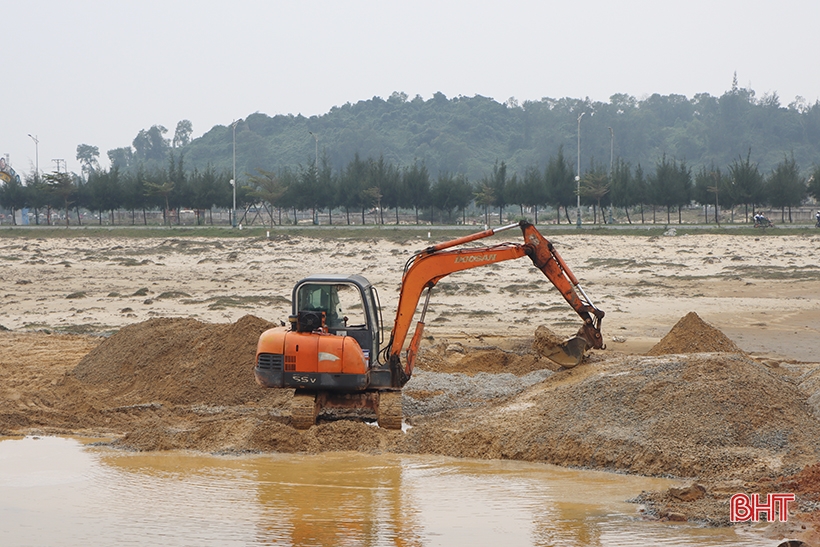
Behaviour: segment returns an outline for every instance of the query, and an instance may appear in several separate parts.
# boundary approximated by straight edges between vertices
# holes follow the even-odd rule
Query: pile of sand
[[[305,431],[297,431],[285,423],[256,414],[242,416],[228,411],[227,415],[201,417],[193,423],[182,424],[156,420],[138,424],[121,439],[114,442],[114,446],[131,450],[145,451],[183,449],[191,449],[212,452],[247,452],[316,453],[332,451],[385,452],[396,451],[396,441],[402,434],[398,432],[383,430],[361,422],[343,420],[319,424]]]
[[[794,471],[820,458],[820,423],[805,402],[805,395],[788,379],[744,355],[674,355],[666,358],[628,357],[589,363],[568,371],[560,371],[511,400],[482,410],[453,412],[446,418],[420,422],[408,437],[408,449],[422,453],[542,461],[563,465],[624,470],[638,474],[713,477],[745,477]]]
[[[558,370],[560,366],[546,358],[542,357],[536,347],[539,338],[537,336],[533,344],[522,343],[517,347],[506,349],[490,346],[468,346],[461,343],[442,342],[434,345],[422,348],[417,359],[416,366],[424,371],[442,373],[462,373],[468,375],[483,373],[500,374],[507,373],[519,376],[542,370]],[[542,332],[545,327],[539,327],[536,333]],[[559,344],[562,340],[553,334]]]
[[[186,318],[159,318],[125,327],[96,347],[76,366],[71,375],[110,406],[123,406],[156,402],[180,405],[234,405],[259,401],[273,390],[263,390],[256,384],[252,372],[257,342],[260,334],[275,325],[249,314],[233,324],[209,324]]]
[[[689,312],[671,329],[669,333],[647,352],[647,355],[656,356],[660,355],[684,353],[719,352],[744,353],[728,337],[719,330],[703,321],[696,312]]]

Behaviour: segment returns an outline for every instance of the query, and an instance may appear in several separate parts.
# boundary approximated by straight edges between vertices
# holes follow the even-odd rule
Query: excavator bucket
[[[581,336],[576,335],[560,344],[556,345],[545,353],[544,356],[566,368],[573,368],[582,362],[586,350],[589,345],[587,341]]]

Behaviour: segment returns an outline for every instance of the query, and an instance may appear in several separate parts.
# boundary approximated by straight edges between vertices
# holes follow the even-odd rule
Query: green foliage
[[[816,200],[820,201],[820,165],[815,165],[809,178],[807,184],[807,190],[810,195]]]
[[[493,189],[489,181],[481,181],[478,185],[474,193],[474,200],[477,206],[483,207],[485,216],[485,224],[489,226],[489,207],[495,203],[496,199]]]
[[[141,130],[135,138],[132,143],[134,150],[134,158],[139,161],[140,160],[148,162],[160,162],[165,161],[169,147],[170,149],[169,140],[164,137],[168,130],[164,127],[160,125],[154,125],[148,130]]]
[[[512,186],[519,186],[517,189],[518,199],[510,199],[510,201],[517,202],[520,206],[522,212],[521,216],[524,217],[523,206],[532,207],[534,215],[534,220],[537,225],[538,221],[538,207],[547,205],[549,198],[549,194],[545,179],[537,167],[533,166],[526,169],[522,181],[518,184]]]
[[[601,210],[603,200],[608,197],[611,187],[609,176],[602,165],[597,165],[592,161],[589,170],[585,173],[580,182],[580,196],[585,203],[592,204],[594,208],[594,217],[593,222],[597,222],[597,211]],[[607,205],[606,201],[603,201],[603,205]]]
[[[757,99],[753,90],[734,87],[719,97],[699,93],[690,99],[681,95],[652,95],[642,100],[623,94],[613,95],[607,103],[567,98],[501,103],[482,96],[447,98],[439,92],[427,101],[417,97],[409,101],[404,93],[394,93],[386,101],[379,97],[335,107],[322,116],[280,115],[272,117],[257,112],[236,123],[237,171],[251,174],[259,168],[275,171],[299,165],[307,157],[314,158],[315,134],[333,171],[341,172],[356,152],[363,158],[380,158],[400,169],[422,160],[434,178],[441,172],[466,175],[470,180],[480,180],[496,161],[505,160],[509,173],[522,175],[529,166],[544,167],[557,148],[575,143],[578,109],[596,113],[583,119],[583,157],[610,157],[610,127],[618,137],[613,153],[631,165],[655,163],[665,152],[669,157],[684,158],[695,167],[714,164],[725,167],[744,150],[757,150],[760,167],[768,172],[792,149],[798,164],[809,165],[820,156],[820,103],[810,106],[795,103],[783,108],[774,94]],[[202,170],[209,164],[218,170],[231,168],[234,135],[230,126],[217,126],[182,148],[190,165]],[[148,150],[162,149],[161,126],[155,126],[142,137],[152,143],[136,153],[135,161],[147,161]]]
[[[163,211],[166,216],[170,208],[170,196],[174,190],[174,182],[169,180],[162,182],[158,182],[150,180],[146,182],[145,188],[146,190],[146,196],[162,197],[165,205]],[[163,217],[168,221],[167,217]]]
[[[403,207],[413,208],[416,212],[416,223],[419,224],[419,209],[425,207],[429,204],[430,196],[430,180],[426,165],[423,162],[415,161],[411,166],[405,169],[402,176],[403,198],[400,203]]]
[[[496,162],[493,167],[491,178],[489,180],[495,199],[493,204],[499,208],[499,221],[503,223],[502,214],[502,210],[509,202],[509,194],[507,188],[508,184],[507,175],[507,169],[506,162],[502,161],[500,165]],[[513,188],[518,185],[516,180],[512,185]]]
[[[249,177],[249,184],[252,189],[248,193],[249,197],[256,199],[267,205],[270,218],[271,227],[275,224],[273,212],[275,208],[282,205],[281,201],[287,190],[287,186],[284,182],[281,177],[272,172],[259,169],[258,175],[253,175]]]
[[[186,146],[190,144],[193,131],[192,123],[187,119],[178,121],[172,143],[173,148],[178,148]]]
[[[48,186],[49,192],[60,200],[64,208],[66,225],[67,227],[69,223],[69,207],[73,202],[73,198],[77,193],[78,189],[75,183],[74,179],[70,173],[56,172],[45,175],[45,180]]]
[[[785,157],[775,168],[766,180],[765,185],[765,194],[768,202],[774,207],[783,209],[798,206],[806,196],[807,190],[805,180],[801,178],[794,157]]]
[[[134,165],[134,157],[132,147],[122,147],[107,151],[107,155],[111,164],[111,168],[118,168],[124,170],[128,169]]]
[[[98,160],[99,156],[99,147],[85,144],[80,144],[77,147],[76,159],[81,163],[83,173],[89,173],[95,169],[99,168],[99,164]]]
[[[18,177],[9,177],[10,180],[6,181],[4,180],[0,189],[0,206],[9,209],[13,212],[23,208],[28,204],[28,198],[26,189]]]
[[[613,206],[624,207],[629,207],[635,205],[640,202],[641,197],[635,186],[635,182],[629,164],[619,157],[612,170],[612,178],[610,184],[610,199]]]
[[[120,184],[119,170],[116,167],[107,172],[101,171],[91,171],[87,185],[88,192],[84,204],[90,210],[99,212],[99,223],[102,224],[103,211],[110,211],[113,219],[113,211],[119,208],[122,202],[122,188]]]
[[[567,211],[567,207],[575,204],[577,195],[576,191],[577,187],[575,180],[574,168],[565,157],[563,153],[563,146],[559,146],[557,156],[551,157],[548,162],[545,177],[545,181],[550,202],[558,211],[560,207],[564,207],[568,223],[570,222]],[[556,218],[560,223],[560,215]]]
[[[760,172],[758,164],[751,161],[751,149],[749,149],[745,160],[741,157],[734,159],[729,168],[729,173],[731,181],[731,194],[736,204],[742,204],[747,206],[751,205],[753,209],[755,205],[763,203],[764,197],[763,176]]]
[[[680,207],[688,204],[691,199],[691,171],[684,160],[679,162],[674,158],[670,161],[664,153],[660,162],[656,163],[656,169],[654,174],[648,178],[648,187],[651,204],[667,207],[667,222],[671,222],[670,213],[672,208],[677,207],[680,213]]]

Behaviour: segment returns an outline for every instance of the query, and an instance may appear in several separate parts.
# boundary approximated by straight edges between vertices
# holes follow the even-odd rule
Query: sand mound
[[[113,444],[118,447],[139,451],[158,450],[191,449],[213,452],[239,452],[256,451],[288,453],[316,453],[332,451],[352,451],[369,452],[389,450],[402,433],[384,430],[356,421],[337,421],[320,424],[306,431],[299,431],[282,423],[270,420],[261,420],[255,417],[240,417],[227,420],[204,421],[187,428],[172,427],[165,424],[147,424],[134,429]]]
[[[719,330],[703,321],[696,312],[690,312],[685,316],[671,329],[669,333],[647,352],[647,355],[662,355],[684,353],[718,352],[743,353],[737,346]]]
[[[407,436],[409,450],[465,457],[504,458],[542,461],[564,465],[625,470],[639,474],[714,477],[740,477],[783,472],[786,466],[796,470],[820,457],[820,423],[805,403],[805,397],[792,382],[744,355],[717,354],[713,356],[677,355],[664,358],[630,357],[593,363],[557,373],[511,400],[482,410],[454,412],[441,421],[420,422]]]
[[[274,325],[249,314],[233,324],[207,324],[192,319],[178,318],[153,319],[123,328],[98,346],[79,362],[71,375],[87,388],[95,392],[111,406],[122,406],[160,402],[187,405],[235,405],[259,400],[273,390],[263,390],[255,383],[252,371],[259,334]]]
[[[478,347],[471,347],[456,343],[443,342],[421,349],[417,361],[417,367],[426,371],[442,373],[462,373],[470,376],[481,373],[501,374],[506,373],[522,376],[535,371],[547,370],[558,370],[561,366],[541,356],[531,349],[530,345],[525,343],[514,349],[504,349],[486,346]]]

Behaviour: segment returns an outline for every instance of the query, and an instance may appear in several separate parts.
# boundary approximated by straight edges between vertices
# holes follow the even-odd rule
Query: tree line
[[[164,223],[180,222],[182,208],[194,210],[198,224],[213,223],[213,209],[231,209],[235,197],[238,216],[232,222],[249,222],[260,216],[272,225],[295,220],[298,212],[309,212],[313,218],[325,210],[332,224],[334,212],[346,222],[399,223],[399,210],[411,211],[416,221],[465,222],[468,208],[474,206],[483,212],[485,224],[490,224],[490,210],[497,210],[501,222],[505,211],[516,206],[521,217],[543,223],[546,212],[554,215],[549,221],[572,223],[571,212],[579,202],[592,210],[594,223],[609,223],[604,210],[618,208],[629,222],[656,222],[659,209],[666,224],[681,220],[681,210],[694,202],[704,206],[712,205],[717,222],[719,209],[743,208],[746,222],[758,206],[780,208],[782,220],[791,220],[791,210],[810,196],[820,200],[820,166],[815,166],[808,177],[802,175],[793,155],[786,156],[767,174],[751,158],[751,150],[735,158],[727,167],[703,166],[694,173],[687,161],[663,154],[646,172],[640,163],[634,166],[622,158],[611,157],[608,165],[592,160],[579,180],[561,145],[541,169],[535,164],[515,173],[504,160],[494,162],[481,177],[472,182],[466,174],[441,171],[434,177],[422,159],[403,166],[382,156],[362,158],[357,151],[341,170],[333,169],[327,153],[306,165],[247,173],[245,181],[233,188],[230,171],[212,168],[185,170],[184,155],[170,150],[164,167],[121,171],[117,166],[102,170],[95,161],[98,150],[81,144],[76,155],[83,165],[82,174],[55,172],[44,175],[29,173],[23,182],[12,180],[0,187],[0,206],[10,210],[33,209],[37,223],[43,210],[48,224],[53,210],[61,210],[67,225],[73,212],[81,224],[81,209],[96,212],[98,224],[115,224],[115,211],[128,211],[131,224],[148,224],[147,211],[162,210]]]
[[[576,136],[581,133],[581,165],[585,170],[591,157],[608,164],[611,154],[634,166],[651,167],[663,155],[685,160],[696,171],[710,165],[727,166],[750,149],[762,172],[768,173],[787,155],[793,155],[799,165],[809,166],[820,161],[820,102],[810,103],[798,97],[785,105],[775,93],[760,95],[737,84],[736,78],[729,89],[718,97],[703,93],[691,97],[655,94],[640,99],[624,94],[615,94],[607,101],[571,98],[547,98],[519,102],[513,98],[500,102],[488,97],[447,97],[438,92],[427,100],[397,92],[384,99],[379,97],[334,107],[329,112],[317,116],[252,114],[234,124],[216,126],[184,145],[177,143],[189,166],[202,169],[209,165],[231,171],[235,140],[237,177],[244,183],[245,173],[253,174],[260,168],[272,171],[291,168],[326,153],[331,169],[341,172],[357,151],[362,158],[379,158],[396,165],[411,165],[416,159],[423,160],[433,177],[442,172],[466,175],[471,181],[479,181],[497,160],[505,160],[509,171],[522,174],[533,164],[543,169],[562,143],[571,164],[577,163]],[[145,147],[138,152],[135,141],[131,159],[118,164],[121,169],[134,169],[142,162],[147,162]],[[174,148],[173,140],[152,139],[151,157],[165,149]]]

